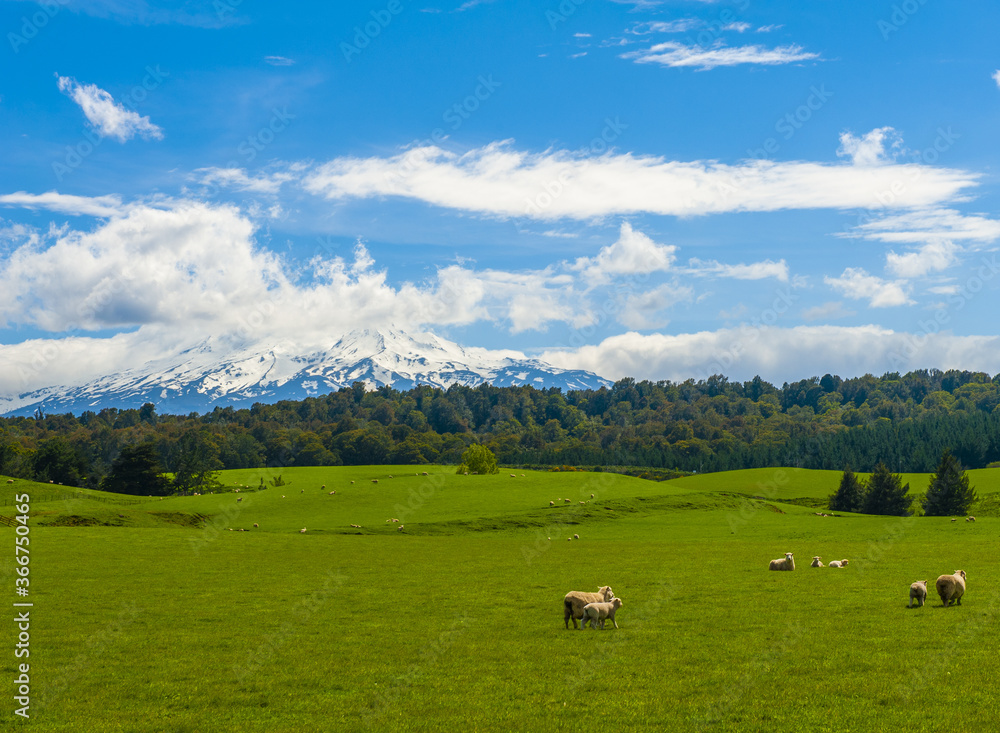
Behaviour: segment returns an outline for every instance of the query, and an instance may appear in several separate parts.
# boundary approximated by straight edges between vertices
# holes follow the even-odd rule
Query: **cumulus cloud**
[[[162,140],[163,134],[161,128],[150,122],[149,116],[142,116],[116,102],[109,93],[93,84],[82,85],[72,78],[59,76],[58,81],[58,88],[80,106],[90,124],[103,136],[112,138],[123,143],[138,135],[145,139]]]
[[[570,269],[580,271],[585,280],[592,283],[606,282],[610,277],[618,275],[646,275],[653,272],[669,270],[675,259],[676,246],[658,244],[643,233],[634,231],[628,222],[621,224],[619,239],[612,245],[602,248],[596,256],[578,258]]]
[[[958,336],[945,332],[931,334],[898,332],[872,325],[853,327],[821,326],[801,326],[789,328],[744,325],[738,328],[683,334],[642,334],[631,332],[610,337],[597,344],[578,348],[542,352],[541,358],[559,367],[591,370],[610,379],[622,378],[682,380],[724,374],[732,379],[747,380],[756,375],[775,383],[826,373],[852,375],[927,368],[980,370],[993,373],[1000,358],[1000,336]]]
[[[909,296],[909,285],[903,280],[888,281],[870,274],[862,268],[852,268],[848,267],[838,278],[825,277],[824,282],[829,286],[841,292],[847,297],[858,300],[868,300],[869,306],[875,308],[890,307],[913,304]]]
[[[836,153],[841,156],[849,157],[854,165],[864,167],[882,165],[893,161],[896,156],[904,152],[902,138],[892,127],[887,126],[875,129],[859,137],[845,131],[840,136],[840,147]]]
[[[886,163],[878,166],[751,160],[732,166],[713,161],[680,162],[657,157],[610,153],[597,156],[554,150],[537,153],[519,151],[507,140],[457,154],[432,145],[414,147],[389,157],[339,157],[312,169],[302,177],[305,190],[331,200],[393,196],[418,200],[437,206],[495,216],[552,220],[561,218],[588,219],[605,216],[644,213],[685,216],[727,212],[825,208],[848,209],[882,208],[886,211],[936,207],[956,199],[978,183],[979,176],[972,172],[916,164]],[[887,201],[883,193],[888,190],[900,192]],[[870,159],[859,151],[859,163]]]
[[[991,76],[991,77],[997,85],[999,89],[1000,87],[1000,70],[996,70]]]
[[[620,56],[640,64],[653,63],[669,67],[692,67],[700,71],[745,64],[762,65],[779,65],[803,61],[820,59],[819,54],[805,51],[803,47],[794,44],[769,48],[759,45],[750,45],[730,47],[719,41],[709,48],[672,41],[652,45],[650,48],[625,53]]]
[[[910,279],[921,277],[933,272],[937,272],[947,269],[957,262],[960,248],[950,241],[942,240],[928,243],[914,251],[898,254],[892,251],[887,254],[887,269],[898,277]]]
[[[665,313],[669,308],[680,302],[690,300],[693,296],[693,289],[673,282],[642,292],[628,293],[620,304],[620,311],[618,315],[618,321],[627,328],[641,330],[663,328],[670,322]]]

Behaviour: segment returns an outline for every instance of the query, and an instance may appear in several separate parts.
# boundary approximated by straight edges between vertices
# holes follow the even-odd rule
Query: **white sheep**
[[[952,518],[951,521],[953,523],[957,522],[957,518]]]
[[[619,628],[615,619],[616,612],[623,604],[622,598],[614,598],[608,602],[593,602],[586,605],[583,610],[584,616],[581,630],[585,629],[588,622],[592,623],[590,628],[595,629],[598,621],[600,622],[600,628],[603,629],[607,619],[612,620],[615,628]]]
[[[321,485],[321,490],[325,490],[326,489],[326,485]]]
[[[555,502],[554,501],[550,501],[549,504],[549,506],[554,506],[555,504]]]
[[[847,567],[849,560],[845,559],[832,561],[828,564],[828,567],[833,568],[838,568]]]
[[[508,475],[512,478],[516,478],[516,475],[514,474],[510,474]]]
[[[921,580],[911,584],[909,592],[909,601],[908,608],[912,608],[914,600],[917,600],[919,606],[923,607],[927,594],[927,580]]]
[[[300,533],[306,533],[307,531],[307,529],[306,528],[302,528],[301,530],[300,528]]]
[[[945,607],[949,606],[953,602],[958,605],[961,605],[961,599],[966,589],[966,574],[964,570],[956,570],[953,575],[943,575],[939,576],[936,582],[936,589]]]
[[[572,591],[566,594],[564,598],[564,620],[567,630],[569,621],[572,617],[574,628],[578,628],[577,620],[583,618],[583,609],[588,603],[597,602],[606,602],[611,600],[615,597],[610,586],[601,586],[596,593],[588,592]]]
[[[567,498],[563,500],[566,503],[570,503],[571,501],[572,500]]]
[[[784,558],[770,561],[769,570],[778,571],[793,571],[795,568],[793,556],[792,552],[786,553]]]
[[[821,561],[821,556],[814,556],[811,563],[810,567],[816,567],[821,568],[825,566]]]
[[[975,522],[976,520],[977,519],[973,516],[969,516],[966,520],[968,522]]]
[[[254,523],[253,526],[255,528],[259,528],[259,524],[258,523]]]
[[[396,529],[399,531],[403,531],[404,529],[404,525],[400,524],[400,526]]]
[[[573,539],[579,540],[580,538],[578,534],[574,534],[573,537]]]
[[[378,484],[378,479],[373,479],[370,481],[374,484]]]

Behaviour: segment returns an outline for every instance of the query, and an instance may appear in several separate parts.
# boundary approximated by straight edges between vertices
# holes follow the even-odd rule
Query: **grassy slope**
[[[988,729],[1000,711],[992,673],[1000,646],[1000,598],[995,591],[998,519],[953,524],[938,518],[816,517],[809,508],[733,497],[775,472],[697,476],[661,484],[605,474],[540,474],[458,477],[437,468],[438,476],[405,476],[404,468],[285,469],[286,487],[259,492],[180,498],[118,508],[90,498],[41,502],[46,484],[30,489],[38,515],[32,530],[34,729],[76,731],[146,731],[423,730],[570,730],[603,718],[626,730],[887,730],[908,727],[934,729],[932,721],[947,718],[949,729]],[[608,582],[624,600],[617,631],[571,633],[563,629],[560,599],[568,589],[595,589]],[[969,574],[969,593],[961,608],[906,610],[908,584],[960,568]],[[822,472],[791,472],[779,488],[793,498],[828,491]],[[125,513],[123,527],[44,527],[43,523],[67,514],[101,517]],[[767,560],[793,550],[801,567],[794,573],[768,573]],[[815,555],[853,560],[844,572],[803,567]],[[198,529],[162,521],[162,514],[212,516]],[[258,484],[256,472],[231,472],[225,481]],[[0,575],[12,586],[11,551],[0,557]],[[384,524],[405,509],[403,534]],[[986,475],[972,479],[980,489],[999,482]],[[0,674],[14,673],[10,654],[0,662]],[[569,496],[573,504],[550,508],[547,501]],[[260,531],[227,532],[257,521]],[[12,624],[2,631],[12,649]]]

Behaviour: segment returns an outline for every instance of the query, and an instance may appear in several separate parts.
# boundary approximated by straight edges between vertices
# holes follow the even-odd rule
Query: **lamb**
[[[785,553],[785,558],[772,560],[769,565],[769,570],[780,571],[792,571],[795,569],[793,553]]]
[[[810,567],[816,567],[821,568],[825,566],[821,561],[821,556],[815,556],[811,559],[813,560]]]
[[[828,567],[833,568],[838,568],[847,567],[849,560],[845,559],[832,561],[828,564]]]
[[[908,608],[912,608],[915,598],[921,608],[923,606],[927,595],[927,580],[922,580],[911,583],[909,594],[909,601]]]
[[[599,602],[587,604],[583,609],[584,617],[581,630],[585,629],[588,621],[591,623],[591,628],[595,630],[598,620],[602,630],[607,619],[612,620],[615,628],[619,628],[615,619],[616,610],[624,604],[621,598],[614,598],[609,602]]]
[[[587,604],[595,602],[606,602],[613,599],[614,595],[610,586],[601,586],[596,593],[589,592],[571,591],[564,598],[564,621],[567,629],[571,617],[574,624],[574,629],[578,628],[577,620],[583,618],[583,609]]]
[[[961,599],[964,594],[966,587],[966,574],[964,570],[956,570],[953,575],[941,575],[936,582],[936,588],[941,599],[946,608],[953,602],[958,605],[961,605]]]

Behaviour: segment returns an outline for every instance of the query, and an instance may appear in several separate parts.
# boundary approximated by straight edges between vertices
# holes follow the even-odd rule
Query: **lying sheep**
[[[845,559],[832,561],[828,564],[828,567],[833,568],[838,568],[847,567],[849,560]]]
[[[583,618],[583,609],[589,603],[610,601],[615,597],[610,586],[601,586],[597,593],[574,591],[568,592],[564,598],[564,621],[567,629],[571,617],[574,624],[574,629],[578,628],[577,620]]]
[[[908,608],[912,608],[915,598],[921,608],[923,606],[927,595],[927,583],[926,579],[921,581],[917,581],[911,584],[909,594],[909,601]]]
[[[821,568],[825,566],[821,561],[821,556],[814,556],[811,563],[810,567],[816,567]]]
[[[956,570],[953,575],[941,575],[936,582],[936,589],[945,607],[949,606],[951,602],[961,606],[961,599],[964,594],[966,587],[966,574],[964,570]]]
[[[623,605],[622,599],[618,598],[614,598],[608,602],[593,602],[586,605],[583,610],[584,616],[583,622],[581,628],[582,631],[590,621],[592,629],[595,629],[598,621],[600,622],[600,628],[603,629],[607,619],[612,620],[615,628],[619,628],[616,623],[615,616],[617,609]]]
[[[776,571],[792,571],[795,569],[793,557],[793,553],[790,552],[785,554],[785,558],[772,560],[769,565],[769,570]]]

